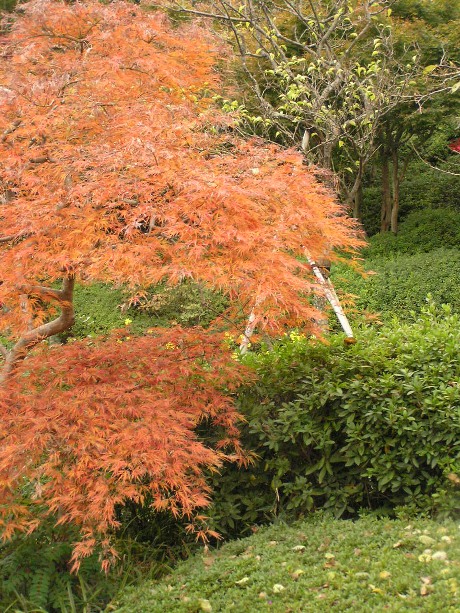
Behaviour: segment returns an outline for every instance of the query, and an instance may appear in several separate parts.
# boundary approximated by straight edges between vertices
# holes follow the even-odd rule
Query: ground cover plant
[[[370,611],[457,611],[460,604],[460,532],[456,522],[438,523],[428,520],[378,520],[372,517],[365,517],[355,522],[339,520],[321,514],[290,526],[281,524],[261,530],[251,537],[226,544],[218,551],[205,551],[194,556],[158,583],[149,582],[138,588],[129,590],[114,609],[120,613],[177,611],[182,613],[234,611],[240,613],[247,611],[310,612],[333,610],[366,613]]]
[[[316,312],[310,294],[318,290],[305,255],[347,258],[362,243],[356,224],[306,164],[302,154],[258,139],[243,140],[232,117],[220,111],[221,71],[230,49],[192,18],[170,22],[160,7],[149,11],[134,4],[35,0],[22,5],[0,23],[0,252],[2,263],[0,286],[0,522],[0,609],[30,612],[102,611],[122,586],[143,575],[156,576],[192,550],[191,541],[246,534],[275,518],[295,518],[326,507],[342,517],[356,517],[364,506],[383,516],[432,512],[441,518],[458,512],[459,449],[458,444],[458,317],[447,309],[428,309],[411,327],[395,322],[381,330],[363,329],[356,347],[344,347],[340,336],[328,343],[314,341]],[[340,553],[326,547],[308,573],[322,585],[305,584],[302,569],[291,569],[292,580],[332,607],[342,591],[346,607],[382,596],[386,579],[391,597],[411,606],[449,604],[457,591],[456,576],[416,576],[416,589],[395,580],[396,570],[380,570],[378,576],[357,566],[353,577],[340,575],[352,542],[353,523],[341,524],[350,541],[341,538],[339,524],[327,518],[333,538],[344,545]],[[438,271],[435,298],[456,301],[455,252],[418,253],[434,247],[457,247],[457,225],[454,212],[410,216],[400,236],[374,240],[369,253],[411,257],[411,273],[392,309],[425,301],[424,267]],[[429,523],[409,528],[391,547],[398,553],[408,539],[408,560],[457,568],[447,548],[454,542],[450,523],[444,533]],[[250,603],[244,598],[227,603],[225,587],[249,588],[249,573],[228,584],[226,566],[212,595],[178,602],[197,611]],[[389,285],[366,295],[359,283],[355,286],[371,307],[389,303],[405,265],[396,261],[380,263]],[[287,586],[278,582],[257,599],[257,606],[298,606]],[[239,360],[239,337],[249,316],[257,325],[251,355]],[[365,537],[381,543],[378,525],[392,537],[394,524],[361,519]],[[219,558],[207,553],[204,566],[219,569]],[[354,546],[353,554],[372,569],[374,563]],[[363,580],[367,596],[362,599],[355,580]],[[303,545],[293,544],[289,551],[301,555]],[[388,557],[396,569],[402,559]]]
[[[176,286],[161,284],[147,289],[143,297],[134,302],[130,301],[130,291],[104,284],[80,285],[76,287],[74,299],[75,321],[73,327],[60,335],[60,340],[106,335],[115,329],[129,326],[130,332],[137,335],[146,333],[150,328],[180,325],[189,327],[198,325],[207,326],[228,308],[228,300],[220,293],[211,291],[205,287],[196,283],[185,281]]]
[[[411,311],[419,312],[426,306],[428,294],[438,304],[449,303],[456,313],[460,307],[458,286],[460,275],[460,213],[453,209],[426,209],[412,213],[401,224],[397,236],[391,233],[379,234],[371,237],[368,246],[362,251],[363,259],[363,268],[368,274],[364,276],[339,264],[333,267],[332,278],[344,301],[353,304],[349,311],[350,317],[360,319],[363,313],[379,317],[388,322],[394,315],[401,319],[411,320]],[[349,300],[350,294],[354,298]]]
[[[409,214],[405,220],[401,223],[398,234],[386,233],[375,235],[370,239],[369,246],[363,251],[365,256],[371,260],[380,256],[389,257],[402,254],[411,255],[418,253],[428,252],[438,249],[460,249],[460,211],[455,208],[428,208],[417,210]]]

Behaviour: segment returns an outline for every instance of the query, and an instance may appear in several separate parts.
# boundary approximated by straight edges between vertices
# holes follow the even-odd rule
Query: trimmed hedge
[[[379,257],[388,257],[394,254],[413,254],[441,248],[453,248],[460,249],[460,211],[452,208],[428,208],[423,210],[412,212],[401,224],[398,234],[394,235],[390,232],[373,236],[370,240],[370,246],[364,251],[365,257],[372,259]]]
[[[399,255],[390,260],[381,257],[365,261],[365,269],[376,273],[364,278],[353,270],[344,266],[335,266],[332,272],[332,279],[336,287],[342,295],[350,294],[354,295],[354,305],[357,312],[367,311],[373,313],[380,313],[383,319],[388,319],[396,315],[401,319],[411,319],[411,312],[419,312],[426,306],[428,294],[437,304],[450,303],[454,311],[460,312],[460,250],[450,249],[437,249],[427,253],[420,253],[412,255]]]
[[[324,508],[344,516],[354,515],[362,508],[379,509],[391,513],[400,506],[408,505],[414,511],[455,513],[460,502],[448,475],[460,475],[460,319],[446,307],[438,311],[432,305],[412,324],[393,324],[381,330],[367,328],[359,331],[357,344],[345,347],[339,335],[328,339],[328,344],[292,334],[272,350],[248,355],[244,360],[256,369],[259,377],[257,384],[244,390],[239,397],[240,409],[247,421],[243,431],[243,444],[257,454],[255,464],[242,471],[229,466],[214,482],[215,492],[211,514],[216,528],[227,535],[248,533],[254,524],[271,521],[276,516],[296,516]]]

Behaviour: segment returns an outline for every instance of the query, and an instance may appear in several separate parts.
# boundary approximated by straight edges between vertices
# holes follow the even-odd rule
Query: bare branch
[[[251,19],[241,17],[239,18],[231,17],[227,15],[212,13],[204,11],[200,11],[192,9],[187,8],[181,5],[177,6],[177,10],[184,13],[202,17],[210,18],[223,21],[237,23],[249,23]],[[155,5],[155,4],[151,6],[164,9],[164,5]]]
[[[411,147],[414,152],[417,156],[424,164],[437,171],[446,174],[453,176],[460,176],[460,172],[455,172],[449,171],[433,165],[423,158],[420,155],[416,148],[411,144]]]

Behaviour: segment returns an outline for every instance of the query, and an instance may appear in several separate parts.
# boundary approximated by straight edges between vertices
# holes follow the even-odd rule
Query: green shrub
[[[211,511],[216,527],[228,535],[249,532],[251,525],[267,521],[278,515],[296,516],[321,508],[332,509],[336,515],[353,515],[363,508],[394,510],[398,506],[407,505],[430,512],[440,511],[440,505],[454,507],[458,503],[446,475],[460,473],[460,365],[458,349],[460,342],[460,319],[446,307],[438,312],[431,305],[414,324],[393,323],[380,331],[368,328],[359,332],[357,345],[345,346],[338,336],[330,338],[328,344],[295,335],[277,344],[273,350],[249,355],[244,359],[255,368],[259,376],[257,384],[245,390],[239,397],[240,409],[247,420],[243,435],[243,443],[257,454],[257,463],[242,472],[229,467],[215,481],[214,505]]]
[[[459,208],[458,195],[460,187],[460,178],[453,173],[458,173],[458,163],[455,154],[448,154],[447,161],[440,161],[435,147],[434,150],[432,163],[442,169],[447,171],[447,173],[431,168],[419,161],[412,163],[409,167],[400,188],[400,201],[403,217],[410,211],[415,211],[427,208],[443,208],[448,207]],[[444,138],[440,149],[449,151]]]
[[[368,236],[372,236],[380,232],[380,220],[382,201],[382,190],[380,185],[373,185],[371,184],[363,189],[363,200],[361,210],[361,221]]]
[[[430,613],[459,611],[460,602],[460,532],[454,522],[438,523],[426,520],[418,520],[408,525],[407,521],[391,521],[365,517],[356,522],[332,519],[326,515],[320,514],[289,527],[281,524],[261,530],[250,538],[229,543],[216,552],[204,552],[179,565],[173,573],[158,583],[148,582],[139,587],[126,591],[117,613],[164,613],[168,612],[191,613],[202,611],[246,613],[262,611],[308,613],[327,611],[366,613],[373,611],[423,611]]]
[[[7,12],[11,12],[15,9],[17,2],[17,0],[0,0],[0,13],[3,11]]]
[[[400,255],[388,260],[382,257],[365,261],[365,269],[377,273],[365,277],[344,266],[336,266],[332,272],[332,279],[339,293],[354,295],[355,308],[358,312],[367,311],[374,313],[381,313],[384,320],[395,315],[402,319],[409,319],[412,311],[419,312],[426,304],[427,295],[431,295],[437,304],[450,303],[455,312],[460,312],[460,250],[448,249],[438,249],[427,253],[420,253],[413,255]]]
[[[228,301],[223,294],[208,289],[201,284],[186,281],[174,287],[163,285],[152,288],[144,300],[136,310],[132,309],[132,313],[141,312],[168,325],[173,321],[184,326],[192,326],[199,325],[205,327],[214,319],[223,312],[228,305]]]
[[[458,163],[457,156],[449,151],[447,144],[449,136],[443,133],[438,144],[424,154],[436,166],[440,167],[441,171],[431,168],[417,159],[411,163],[400,186],[400,197],[399,220],[403,223],[413,213],[423,213],[427,210],[452,209],[460,213],[459,203],[460,179],[458,175]],[[380,233],[380,221],[382,198],[381,176],[378,170],[375,176],[366,176],[363,192],[363,200],[361,214],[361,220],[369,237]],[[444,154],[448,157],[444,160],[440,159]]]
[[[366,257],[371,259],[381,256],[387,257],[393,254],[412,254],[429,251],[440,248],[460,248],[460,211],[448,208],[439,209],[431,208],[411,213],[400,226],[398,234],[394,235],[390,232],[373,236],[370,240],[370,246],[364,252]]]

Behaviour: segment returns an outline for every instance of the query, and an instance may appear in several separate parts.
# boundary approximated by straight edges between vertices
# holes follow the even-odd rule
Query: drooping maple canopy
[[[313,286],[310,268],[298,259],[308,250],[313,257],[335,249],[350,250],[360,244],[354,222],[345,216],[341,206],[304,165],[300,154],[257,141],[245,142],[231,131],[231,120],[216,109],[212,95],[220,88],[219,65],[225,51],[200,24],[190,23],[174,29],[161,12],[148,13],[124,1],[104,5],[92,1],[70,4],[48,0],[36,0],[24,5],[0,41],[0,251],[1,255],[0,334],[8,341],[0,345],[7,385],[1,399],[0,485],[3,522],[12,529],[30,526],[29,510],[12,504],[22,476],[34,485],[35,507],[77,523],[90,541],[114,526],[113,504],[127,498],[141,500],[144,484],[170,508],[190,511],[204,500],[194,493],[201,481],[200,468],[220,461],[218,454],[199,447],[177,462],[178,474],[168,473],[154,446],[140,466],[136,458],[149,444],[151,433],[157,427],[163,452],[175,455],[179,449],[166,434],[175,418],[182,437],[193,437],[193,428],[201,418],[226,406],[226,427],[233,442],[236,414],[216,391],[210,354],[183,358],[187,371],[177,375],[177,360],[161,362],[158,353],[166,343],[162,336],[120,344],[110,340],[93,349],[82,347],[80,363],[73,348],[59,348],[29,359],[11,375],[18,362],[38,341],[72,326],[74,316],[72,302],[74,282],[104,281],[141,289],[165,279],[174,284],[189,277],[221,290],[251,309],[255,304],[270,328],[286,322],[307,325],[313,310],[304,296]],[[160,367],[169,377],[192,381],[197,367],[203,368],[198,383],[208,390],[194,399],[189,385],[185,397],[177,386],[154,379]],[[147,382],[126,384],[115,356],[135,352],[131,369]],[[217,338],[209,342],[221,373],[224,350]],[[124,426],[144,432],[142,440],[123,434]],[[227,368],[227,381],[237,380],[234,363]],[[203,332],[194,331],[195,342],[205,345]],[[86,515],[83,509],[92,495],[94,504]],[[92,381],[92,359],[99,365]],[[116,441],[114,457],[107,451]],[[104,495],[114,492],[105,505]],[[125,384],[136,389],[125,393]],[[100,433],[104,422],[109,433]]]
[[[257,142],[247,143],[224,130],[230,120],[217,111],[211,95],[219,86],[219,49],[206,31],[193,23],[173,30],[161,13],[148,14],[127,3],[101,4],[90,2],[69,5],[48,0],[34,0],[2,40],[0,68],[0,159],[2,284],[0,288],[0,301],[10,309],[1,317],[1,328],[16,333],[28,325],[31,313],[17,298],[20,294],[51,299],[53,295],[30,287],[51,283],[70,274],[87,282],[99,280],[145,287],[167,278],[173,283],[190,277],[222,289],[252,306],[256,301],[273,322],[281,318],[307,322],[312,311],[300,293],[309,289],[310,270],[296,258],[307,248],[313,257],[337,247],[348,248],[358,245],[353,221],[344,216],[342,208],[303,165],[301,155]]]
[[[48,514],[54,514],[59,524],[72,524],[80,529],[82,538],[76,545],[73,556],[77,568],[80,558],[103,546],[106,565],[116,554],[106,536],[118,526],[116,509],[127,500],[151,504],[156,511],[168,510],[176,515],[192,517],[198,509],[209,504],[209,490],[202,470],[217,470],[224,460],[245,459],[238,444],[238,415],[230,395],[248,376],[236,361],[229,360],[218,335],[210,336],[196,330],[173,329],[165,337],[162,333],[128,340],[121,335],[111,341],[74,343],[58,349],[38,351],[20,366],[0,395],[0,531],[4,539],[19,531],[32,531]],[[206,420],[208,430],[218,440],[214,448],[205,443],[195,432],[196,425]]]

